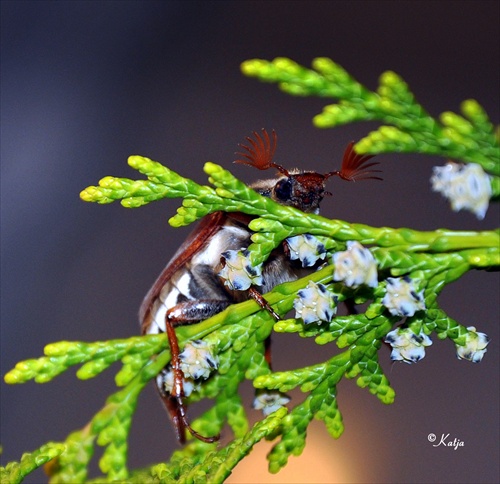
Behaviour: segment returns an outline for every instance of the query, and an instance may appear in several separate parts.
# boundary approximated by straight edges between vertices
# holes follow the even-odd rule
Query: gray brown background
[[[499,3],[486,1],[216,2],[2,2],[2,66],[1,103],[2,263],[2,376],[19,360],[40,356],[46,343],[61,340],[102,340],[127,337],[138,332],[136,316],[141,299],[189,229],[175,230],[166,224],[179,202],[168,200],[135,210],[83,203],[78,196],[80,190],[106,175],[136,177],[125,161],[130,154],[146,155],[204,183],[203,163],[208,160],[230,167],[238,143],[255,128],[276,129],[280,138],[276,160],[286,166],[301,166],[324,172],[337,168],[345,144],[366,134],[375,125],[359,124],[332,130],[317,130],[310,122],[325,100],[294,98],[240,74],[238,65],[247,58],[288,56],[308,66],[315,56],[329,56],[373,90],[381,72],[390,68],[405,78],[420,101],[434,116],[445,110],[458,110],[461,101],[474,96],[487,110],[495,123],[499,122]],[[397,394],[395,405],[385,406],[353,382],[345,381],[339,386],[339,401],[347,429],[339,441],[328,439],[321,424],[314,425],[308,454],[293,460],[288,474],[279,474],[273,482],[499,482],[498,273],[471,273],[445,290],[440,301],[450,315],[466,325],[475,325],[493,338],[483,363],[476,365],[455,359],[453,344],[436,340],[419,365],[390,365],[388,347],[379,353]],[[444,160],[420,155],[380,156],[385,182],[366,182],[353,185],[332,180],[333,197],[324,202],[324,215],[377,226],[410,226],[417,229],[488,229],[498,226],[499,207],[491,207],[483,223],[468,213],[452,213],[443,199],[429,190],[430,169]],[[113,390],[114,368],[95,380],[80,383],[72,370],[46,385],[1,386],[1,439],[4,464],[50,440],[61,440],[90,419]],[[134,467],[164,460],[176,445],[173,431],[151,385],[143,394],[131,432],[130,463]],[[336,347],[303,349],[303,341],[291,336],[276,338],[275,368],[284,369],[325,360]],[[260,456],[249,470],[241,469],[232,482],[271,482],[271,477],[256,474],[266,464]],[[426,438],[430,432],[464,441],[461,449],[433,448]],[[246,167],[233,166],[234,173],[249,183],[258,175]],[[41,471],[26,482],[43,482]],[[244,398],[252,399],[249,387]]]

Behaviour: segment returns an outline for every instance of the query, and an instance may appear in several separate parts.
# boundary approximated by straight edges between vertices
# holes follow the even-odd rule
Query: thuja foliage
[[[405,228],[380,228],[325,218],[280,205],[254,192],[225,169],[211,162],[203,166],[211,185],[198,184],[143,156],[130,156],[129,165],[146,177],[136,180],[109,176],[80,193],[83,200],[104,204],[119,200],[124,207],[137,207],[165,198],[182,198],[182,205],[168,222],[174,227],[188,225],[215,211],[241,212],[255,216],[249,226],[254,233],[248,254],[249,262],[257,268],[281,242],[291,237],[309,234],[328,254],[322,267],[305,278],[278,286],[264,297],[283,319],[295,308],[295,318],[276,321],[253,301],[236,304],[205,321],[176,329],[181,349],[191,340],[202,340],[209,344],[221,364],[188,400],[213,399],[212,407],[192,424],[203,435],[216,435],[228,423],[235,438],[225,447],[190,439],[187,445],[174,453],[169,462],[138,471],[127,468],[128,434],[140,391],[171,361],[165,334],[91,343],[65,341],[45,346],[43,357],[22,361],[4,377],[7,383],[48,382],[72,366],[80,366],[76,374],[81,380],[95,377],[117,361],[122,365],[115,378],[118,389],[87,424],[69,435],[64,442],[51,442],[1,469],[2,482],[19,482],[29,473],[45,463],[52,483],[90,482],[86,473],[96,445],[104,447],[98,482],[118,480],[122,482],[222,482],[260,439],[268,439],[276,442],[268,457],[270,472],[278,472],[292,455],[299,455],[304,448],[307,428],[312,419],[322,420],[333,438],[338,438],[344,429],[337,399],[337,385],[342,378],[353,378],[385,404],[393,403],[395,393],[379,363],[378,352],[384,340],[393,346],[393,359],[416,363],[424,355],[432,334],[452,341],[460,358],[479,362],[487,348],[485,335],[450,318],[440,307],[437,298],[444,287],[471,269],[497,270],[500,264],[499,231],[472,232],[443,230],[423,232]],[[338,99],[313,119],[317,126],[325,128],[356,121],[378,120],[385,124],[355,145],[359,153],[407,152],[432,154],[482,166],[488,183],[487,198],[499,197],[500,154],[498,137],[484,110],[473,100],[462,103],[462,116],[448,111],[435,120],[419,105],[403,80],[391,71],[382,75],[377,92],[370,92],[330,59],[315,59],[312,71],[284,58],[272,61],[250,60],[241,65],[245,74],[278,84],[287,94]],[[264,357],[266,339],[274,332],[296,333],[321,345],[336,343],[330,359],[315,365],[278,372],[271,371]],[[251,380],[258,392],[287,392],[298,387],[305,395],[304,401],[276,409],[251,428],[238,389],[245,379]],[[367,308],[363,313],[319,318],[310,325],[310,313],[297,309],[308,305],[306,293],[322,288],[315,297],[326,297],[332,306],[348,299]],[[372,264],[372,276],[354,282],[338,271],[345,258],[356,267],[351,254],[356,252]],[[408,298],[394,302],[389,295],[395,284]],[[468,207],[464,202],[455,209]]]
[[[398,152],[430,154],[479,164],[490,173],[496,175],[493,181],[495,195],[500,194],[498,177],[500,171],[498,135],[483,108],[474,100],[463,101],[461,108],[463,116],[448,111],[441,114],[439,120],[432,118],[417,101],[402,78],[392,71],[385,72],[380,77],[378,90],[372,92],[356,80],[339,65],[327,58],[316,58],[313,62],[313,69],[308,69],[287,58],[277,58],[272,61],[256,59],[242,63],[242,70],[246,75],[257,77],[264,82],[276,82],[285,93],[298,96],[315,96],[338,99],[337,103],[325,106],[322,113],[315,116],[313,122],[319,128],[330,128],[358,121],[380,121],[384,124],[356,144],[356,152],[361,153],[381,153]]]

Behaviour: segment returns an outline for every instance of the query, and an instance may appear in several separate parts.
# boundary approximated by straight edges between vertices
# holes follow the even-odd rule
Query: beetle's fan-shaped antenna
[[[288,171],[282,166],[272,162],[274,154],[276,148],[277,138],[276,132],[273,130],[271,134],[272,136],[272,141],[266,130],[263,127],[262,131],[262,135],[254,131],[253,133],[255,140],[246,136],[246,140],[250,143],[251,147],[241,144],[238,145],[246,151],[246,153],[242,152],[234,153],[245,158],[236,160],[233,162],[236,163],[246,164],[261,170],[265,170],[271,167],[275,167],[282,173],[288,176]]]
[[[374,173],[378,173],[382,170],[368,170],[373,166],[379,164],[378,162],[367,163],[374,155],[361,155],[356,153],[353,148],[354,144],[354,140],[348,144],[344,153],[340,171],[331,172],[325,175],[327,178],[336,175],[345,180],[350,181],[354,181],[372,179],[382,180],[381,177],[374,175]]]

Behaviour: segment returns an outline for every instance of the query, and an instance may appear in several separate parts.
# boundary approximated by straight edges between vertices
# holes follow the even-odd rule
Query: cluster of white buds
[[[261,286],[263,282],[261,265],[255,267],[251,265],[248,257],[249,253],[248,250],[242,250],[238,251],[234,250],[229,250],[221,254],[225,261],[225,265],[218,275],[224,279],[224,284],[232,290],[237,290],[242,291],[250,288],[251,285]]]
[[[425,304],[423,290],[418,292],[414,281],[407,276],[400,278],[387,278],[386,293],[382,301],[382,303],[389,311],[393,316],[413,316],[417,310],[425,310]]]
[[[302,263],[302,267],[311,267],[316,263],[318,259],[324,259],[326,255],[326,250],[324,244],[320,242],[317,238],[310,234],[304,234],[285,239],[289,249],[291,261],[299,259]]]
[[[422,359],[425,355],[425,347],[431,345],[432,343],[431,339],[424,333],[415,334],[411,328],[403,328],[399,327],[388,333],[385,338],[385,342],[391,345],[393,349],[391,353],[391,360],[396,361],[403,361],[408,364],[415,363]]]
[[[466,336],[466,340],[464,346],[456,345],[457,355],[458,359],[464,359],[476,363],[480,362],[487,350],[487,345],[489,344],[490,338],[485,333],[477,332],[474,326],[467,327],[468,332]]]
[[[433,168],[433,174],[431,178],[432,189],[436,192],[440,192],[444,196],[449,199],[453,210],[456,211],[466,209],[474,213],[478,219],[483,219],[487,211],[492,192],[490,176],[485,173],[481,165],[473,163],[463,165],[449,161],[446,165]]]
[[[346,286],[356,288],[363,284],[372,287],[378,286],[377,269],[377,264],[371,252],[357,241],[347,241],[347,250],[339,252],[333,254],[333,261],[335,268],[333,279],[336,281],[343,281]]]
[[[252,407],[256,410],[262,410],[263,415],[266,416],[272,413],[288,403],[290,401],[290,397],[284,393],[277,390],[257,390],[255,398],[253,402]]]
[[[310,281],[305,289],[299,290],[297,294],[298,296],[294,301],[294,307],[296,311],[296,318],[301,318],[306,325],[315,322],[319,324],[323,321],[331,321],[336,311],[337,298],[330,293],[323,284]]]

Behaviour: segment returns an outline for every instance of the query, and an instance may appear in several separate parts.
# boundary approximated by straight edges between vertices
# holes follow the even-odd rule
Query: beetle
[[[262,267],[263,284],[257,289],[253,287],[245,291],[236,291],[226,286],[219,273],[225,263],[220,255],[229,250],[238,250],[249,246],[252,233],[248,227],[252,217],[242,213],[227,213],[218,211],[204,217],[174,255],[145,297],[139,312],[142,334],[167,333],[171,354],[171,363],[157,376],[156,383],[161,398],[171,417],[179,442],[184,443],[187,429],[194,437],[206,442],[215,442],[220,436],[203,436],[191,428],[187,416],[184,383],[179,347],[175,331],[175,326],[200,322],[222,311],[233,303],[253,298],[277,319],[280,318],[267,303],[261,294],[269,291],[278,284],[294,280],[307,274],[312,269],[306,269],[288,258],[283,247],[275,249]],[[291,206],[306,212],[318,213],[322,199],[331,193],[325,190],[327,180],[334,175],[348,181],[370,179],[382,179],[375,175],[379,170],[371,169],[378,162],[368,162],[372,155],[358,155],[353,148],[354,142],[349,143],[344,153],[340,170],[322,174],[311,171],[288,170],[273,161],[277,140],[276,132],[272,130],[271,137],[264,128],[261,133],[253,132],[253,137],[247,137],[248,145],[239,144],[243,151],[235,162],[249,165],[260,170],[277,169],[279,177],[255,182],[249,186],[262,195],[268,197],[281,204]],[[168,372],[173,378],[170,392],[165,388]]]

